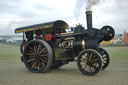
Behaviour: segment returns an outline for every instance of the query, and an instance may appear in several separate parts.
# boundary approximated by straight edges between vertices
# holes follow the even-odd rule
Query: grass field
[[[128,83],[128,47],[105,47],[106,51],[107,50],[111,57],[110,66],[109,64],[108,68],[103,71],[99,72],[97,75],[93,76],[84,76],[78,69],[76,62],[72,62],[68,64],[61,67],[60,69],[54,70],[53,69],[46,73],[32,73],[28,71],[24,65],[20,60],[20,57],[21,55],[19,51],[19,47],[5,44],[0,44],[0,85],[127,85]]]

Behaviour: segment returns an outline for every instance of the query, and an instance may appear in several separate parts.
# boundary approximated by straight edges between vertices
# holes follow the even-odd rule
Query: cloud
[[[0,30],[0,34],[6,34],[6,32],[4,30],[10,29],[14,31],[15,27],[14,29],[13,27],[25,26],[26,25],[42,23],[44,22],[51,21],[59,19],[68,19],[72,18],[72,10],[74,6],[72,6],[68,3],[66,3],[68,2],[66,1],[71,2],[67,0],[3,0],[2,2],[1,0],[0,7],[0,25],[1,23]],[[8,24],[15,25],[10,27],[9,28]],[[9,34],[13,34],[15,33],[11,33]]]
[[[74,25],[77,24],[76,17],[77,16],[80,16],[78,17],[77,17],[78,21],[86,27],[85,5],[85,4],[87,0],[2,0],[0,3],[0,35],[7,34],[14,34],[14,29],[17,27],[24,26],[28,25],[41,23],[49,21],[52,21],[60,19],[64,20],[72,26],[76,26]],[[107,24],[112,25],[115,29],[117,34],[118,33],[123,33],[124,30],[128,31],[127,27],[128,27],[127,23],[128,21],[128,10],[127,12],[128,5],[128,1],[126,0],[104,0],[97,5],[96,5],[92,8],[93,14],[93,26],[101,28],[103,26]],[[11,32],[6,32],[7,30],[11,30]],[[76,2],[77,4],[79,6],[76,6]],[[85,3],[82,2],[86,1],[85,2]]]
[[[126,0],[107,0],[104,2],[99,6],[98,7],[97,9],[95,8],[97,15],[101,20],[101,22],[99,23],[104,24],[109,24],[113,26],[115,29],[117,34],[118,33],[123,33],[124,30],[128,31],[128,23],[127,25],[128,19],[128,14],[127,16],[128,12],[127,10],[128,6],[128,1]]]

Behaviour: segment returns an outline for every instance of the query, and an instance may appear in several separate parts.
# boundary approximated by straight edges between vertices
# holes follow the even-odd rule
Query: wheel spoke
[[[107,63],[107,61],[103,61],[103,63]]]
[[[34,56],[35,52],[31,50],[30,50],[29,49],[29,53],[33,54]]]
[[[107,61],[108,59],[107,58],[103,58],[103,61]]]
[[[85,59],[81,58],[81,61],[85,61],[86,63],[87,59]]]
[[[80,62],[81,65],[86,65],[86,63],[84,62]]]
[[[82,55],[82,59],[88,59],[86,58],[87,54],[83,54],[85,55]]]
[[[85,69],[87,66],[87,64],[84,65],[86,66],[82,67]]]
[[[27,61],[28,63],[35,60],[35,58],[33,58]]]
[[[92,66],[91,68],[93,69],[93,72],[97,70]]]
[[[29,47],[33,52],[34,50],[32,47]]]
[[[44,47],[39,53],[40,54],[44,53],[46,50]]]
[[[92,56],[92,60],[96,58],[96,57],[93,53]]]
[[[95,68],[99,67],[99,63],[97,62],[96,61],[93,65],[95,66],[93,67],[97,67]]]
[[[41,57],[45,60],[48,60],[48,58],[46,57]]]
[[[33,69],[34,67],[37,63],[36,61],[32,66]]]
[[[91,62],[93,63],[98,61],[98,59],[93,59]]]
[[[84,68],[84,70],[88,70],[88,66],[87,64]]]
[[[37,70],[38,69],[39,71],[40,67],[40,62],[38,62]]]
[[[47,56],[39,56],[39,57],[44,59],[47,60],[48,59]]]
[[[37,50],[38,54],[40,49],[40,45],[39,43]]]
[[[28,54],[26,55],[33,56],[35,55],[31,53],[27,53]]]
[[[28,56],[28,60],[34,58],[33,56]]]
[[[104,54],[103,53],[102,58],[106,58],[106,56],[108,55]]]
[[[88,53],[86,57],[87,57],[88,61],[90,58],[90,53]]]
[[[33,47],[34,47],[34,52],[37,53],[37,47],[36,42]]]
[[[106,58],[108,56],[102,56],[102,58]]]
[[[88,66],[84,69],[88,72],[89,72],[89,65],[87,65]]]
[[[87,59],[81,58],[81,61],[83,61],[83,60],[87,61]]]
[[[103,61],[107,61],[108,60],[106,56],[105,58],[104,56]]]
[[[96,66],[97,64],[94,65],[93,63],[93,67],[96,72],[97,68]]]
[[[41,62],[43,67],[45,67],[45,66],[44,62]]]
[[[41,61],[45,63],[48,62],[44,59],[40,58]]]
[[[38,66],[37,62],[36,65],[35,64],[34,69],[37,69],[37,64]]]
[[[47,57],[49,55],[47,54],[44,54],[40,55],[40,57]]]
[[[88,68],[90,68],[90,72],[93,72],[91,68],[91,66]]]
[[[89,58],[90,62],[92,58],[92,54],[90,54]]]

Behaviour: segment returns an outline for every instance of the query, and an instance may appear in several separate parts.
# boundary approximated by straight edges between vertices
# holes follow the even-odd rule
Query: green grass
[[[15,61],[15,60],[19,59],[20,54],[19,50],[19,46],[17,45],[12,45],[8,44],[0,43],[0,61],[4,60],[8,61],[7,60],[11,61]]]
[[[86,85],[122,85],[127,85],[128,81],[128,47],[104,47],[108,52],[111,58],[111,62],[107,69],[104,70],[98,73],[97,75],[93,76],[84,76],[83,73],[82,75],[78,69],[76,62],[73,62],[63,66],[59,69],[56,70],[50,69],[50,71],[45,73],[32,73],[27,70],[24,64],[20,62],[20,58],[21,54],[20,53],[19,46],[5,44],[1,44],[0,42],[0,85]]]
[[[19,59],[20,55],[21,56],[19,48],[19,45],[17,44],[15,45],[14,43],[13,45],[11,44],[0,43],[0,61],[5,60],[12,60]],[[128,46],[124,47],[125,46],[121,47],[104,47],[102,48],[106,49],[110,56],[113,62],[114,60],[114,62],[117,61],[128,60]]]
[[[128,61],[128,46],[124,47],[125,46],[121,47],[104,47],[104,49],[106,49],[110,56],[111,62],[114,63],[119,63],[119,62],[123,63],[127,63]]]
[[[109,47],[107,48],[106,46],[106,48],[113,58],[114,57],[128,57],[128,47]]]

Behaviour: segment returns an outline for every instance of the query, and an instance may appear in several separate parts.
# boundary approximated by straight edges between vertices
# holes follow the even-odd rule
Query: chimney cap
[[[86,14],[92,14],[92,11],[86,11]]]

